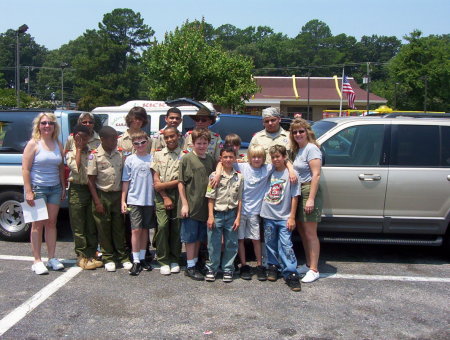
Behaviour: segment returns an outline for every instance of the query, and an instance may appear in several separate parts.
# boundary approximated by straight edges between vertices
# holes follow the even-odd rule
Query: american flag
[[[348,99],[348,106],[352,109],[356,109],[355,104],[354,106],[355,97],[355,93],[350,84],[348,80],[346,75],[344,75],[342,87],[342,92],[346,94]]]

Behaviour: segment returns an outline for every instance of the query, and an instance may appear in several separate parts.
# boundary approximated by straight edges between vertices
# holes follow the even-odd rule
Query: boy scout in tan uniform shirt
[[[97,196],[104,208],[104,213],[99,213],[96,209],[95,196],[93,201],[94,219],[100,234],[100,242],[103,254],[102,258],[104,263],[114,262],[129,262],[124,246],[125,242],[125,234],[123,216],[121,213],[121,183],[123,162],[121,153],[117,150],[108,153],[104,150],[102,145],[92,152],[89,157],[87,172],[88,176],[96,176],[95,184],[97,189]]]
[[[68,180],[70,184],[68,193],[69,205],[69,215],[73,232],[75,251],[77,255],[77,265],[84,269],[94,269],[103,266],[103,263],[94,259],[98,243],[97,235],[97,231],[93,217],[92,210],[92,198],[87,184],[88,182],[87,169],[88,159],[90,152],[88,144],[84,150],[80,150],[76,148],[74,142],[74,148],[67,152],[66,157],[66,163],[70,170],[70,174]],[[81,151],[80,163],[80,167],[77,166],[76,155]]]
[[[208,235],[208,242],[209,260],[207,263],[208,273],[205,280],[212,281],[216,280],[214,279],[220,265],[224,273],[223,281],[231,281],[234,268],[234,260],[237,254],[238,248],[238,230],[234,229],[234,225],[240,218],[240,213],[238,210],[241,206],[243,186],[243,175],[233,169],[228,175],[225,171],[221,174],[218,186],[215,188],[208,187],[205,197],[209,198],[209,215],[208,222],[210,224],[211,212],[211,199],[214,199],[213,208],[213,224],[212,229],[208,223],[207,235]],[[222,242],[222,238],[224,246],[222,255],[221,256]],[[225,278],[231,274],[231,278],[227,279]]]
[[[91,151],[97,148],[101,143],[100,139],[98,134],[94,131],[88,142],[88,147],[89,151]],[[68,138],[65,145],[65,152],[76,149],[75,148],[75,144],[74,140],[73,133],[71,133]]]
[[[165,192],[172,202],[171,209],[166,209],[163,198],[160,193],[156,192],[155,199],[156,211],[156,215],[158,223],[158,228],[155,239],[158,261],[161,266],[178,264],[181,252],[180,229],[180,222],[177,216],[178,190],[176,186],[174,189],[165,190]],[[178,147],[172,151],[165,147],[160,151],[156,151],[151,165],[151,169],[158,174],[161,182],[166,183],[172,181],[178,180],[179,163],[183,155],[182,148]]]
[[[164,140],[164,129],[162,129],[158,131],[160,132],[155,133],[152,137],[151,151],[151,155],[158,151],[162,151],[166,146],[166,144]],[[185,138],[184,137],[180,135],[178,141],[178,145],[180,149],[184,149],[183,148],[185,142]]]

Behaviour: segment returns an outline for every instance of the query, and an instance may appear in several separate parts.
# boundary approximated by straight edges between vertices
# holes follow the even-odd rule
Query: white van
[[[120,133],[126,132],[127,128],[125,118],[131,108],[136,107],[144,107],[147,113],[149,124],[143,129],[150,135],[154,134],[165,126],[165,118],[167,110],[172,108],[163,101],[132,100],[120,106],[100,107],[96,108],[91,112],[102,117],[104,121],[103,125],[107,125],[112,127]],[[183,122],[178,129],[183,133],[194,128],[194,121],[188,117],[183,117],[186,115],[193,115],[198,111],[198,107],[194,106],[179,106],[178,108],[181,110],[183,118]],[[214,112],[215,110],[212,104],[208,102],[200,102]]]

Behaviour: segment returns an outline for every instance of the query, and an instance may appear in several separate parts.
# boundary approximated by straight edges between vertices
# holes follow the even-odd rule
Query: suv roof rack
[[[437,113],[407,112],[394,112],[396,113],[392,113],[386,114],[382,117],[387,118],[405,117],[416,118],[450,118],[450,113]]]

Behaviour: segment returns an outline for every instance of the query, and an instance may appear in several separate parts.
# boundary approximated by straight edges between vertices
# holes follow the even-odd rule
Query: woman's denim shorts
[[[43,198],[46,203],[47,204],[51,204],[60,205],[61,203],[61,198],[62,188],[60,184],[58,184],[54,186],[48,186],[32,185],[32,189],[35,195],[35,199]]]

